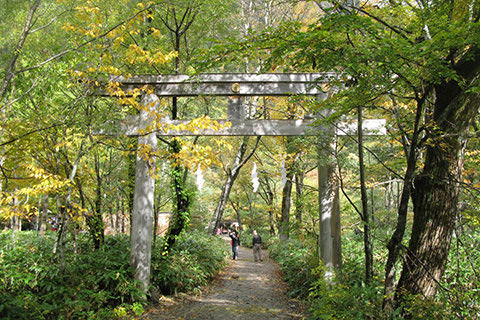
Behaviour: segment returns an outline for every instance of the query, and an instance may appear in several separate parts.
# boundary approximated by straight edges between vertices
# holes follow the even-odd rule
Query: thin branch
[[[56,127],[64,125],[62,124],[56,124],[43,128],[37,129],[23,134],[14,138],[11,139],[6,142],[0,144],[0,147],[10,144],[23,138],[32,134],[50,129]]]
[[[363,146],[364,150],[368,151],[385,169],[393,174],[397,177],[401,179],[403,178],[402,176],[389,167],[377,156],[375,152],[374,152],[369,148],[365,146]],[[336,124],[334,122],[334,127],[338,130],[342,132],[348,138],[356,143],[358,143],[357,139],[352,135],[347,132]],[[326,121],[326,117],[320,114],[320,117],[322,117],[324,121],[325,119]]]
[[[343,177],[341,173],[341,168],[338,162],[338,156],[337,158],[338,176],[340,184],[340,189],[342,192],[342,193],[358,214],[363,222],[364,219],[362,213],[355,204],[352,200],[348,195],[344,189]]]
[[[0,100],[4,98],[6,94],[8,86],[9,86],[14,76],[15,72],[14,72],[16,65],[18,59],[22,51],[22,49],[29,34],[32,23],[33,18],[37,9],[38,9],[41,0],[36,0],[32,5],[28,14],[26,22],[21,35],[18,41],[14,51],[14,55],[11,59],[5,71],[5,77],[3,81],[2,85],[0,89]]]
[[[261,139],[261,138],[262,137],[258,136],[254,146],[249,154],[249,155],[242,160],[237,167],[238,168],[242,167],[251,157],[254,154]]]
[[[67,10],[59,14],[54,17],[48,22],[44,25],[30,31],[31,35],[32,34],[36,32],[40,31],[48,27],[60,17],[64,15],[71,10]]]
[[[386,27],[406,40],[411,44],[413,44],[413,42],[404,34],[406,31],[402,29],[394,27],[382,19],[376,16],[375,16],[361,8],[354,6],[348,6],[351,8],[359,12],[364,14],[378,22]],[[339,6],[344,8],[346,8],[341,5]]]
[[[51,62],[71,52],[76,51],[99,39],[106,37],[109,34],[126,23],[136,18],[140,14],[153,8],[155,6],[153,5],[145,8],[129,18],[119,23],[111,28],[105,32],[85,42],[74,48],[67,49],[41,62],[34,66],[25,68],[18,71],[19,74],[25,72],[42,67],[42,66]]]

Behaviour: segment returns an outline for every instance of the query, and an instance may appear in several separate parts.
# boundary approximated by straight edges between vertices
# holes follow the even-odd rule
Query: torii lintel
[[[243,73],[209,73],[211,74],[185,75],[136,75],[131,77],[117,76],[111,76],[109,81],[118,83],[123,90],[127,92],[135,88],[139,88],[146,85],[154,87],[154,93],[160,97],[178,97],[208,95],[209,96],[281,96],[304,95],[316,96],[324,94],[329,88],[327,84],[337,77],[334,73],[265,73],[261,74]],[[98,95],[108,95],[106,92],[102,91]]]
[[[314,96],[318,99],[325,99],[330,88],[330,82],[338,77],[335,73],[265,73],[261,74],[243,73],[209,73],[211,74],[185,75],[136,75],[131,77],[117,76],[111,76],[110,81],[116,82],[127,94],[131,90],[148,86],[153,87],[154,94],[159,97],[214,96],[228,96],[228,102],[227,119],[215,120],[222,124],[228,121],[232,124],[220,130],[204,129],[199,129],[194,132],[185,130],[181,131],[169,129],[165,130],[160,129],[156,130],[156,135],[169,136],[173,135],[180,136],[300,136],[317,135],[317,130],[313,127],[314,119],[272,120],[260,120],[246,119],[244,103],[244,97],[251,96],[290,96],[299,95]],[[126,120],[118,126],[118,130],[99,130],[98,134],[116,135],[121,134],[132,136],[138,135],[148,124],[135,117]],[[364,135],[385,135],[385,119],[373,119],[365,121]],[[186,125],[190,120],[171,120],[163,119],[153,127],[161,128],[176,125]],[[336,135],[347,135],[355,132],[356,126],[341,124],[336,131]],[[101,91],[96,94],[107,96],[106,91]]]

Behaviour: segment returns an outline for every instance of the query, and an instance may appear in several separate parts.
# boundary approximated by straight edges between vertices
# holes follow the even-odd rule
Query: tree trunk
[[[124,234],[125,234],[125,207],[122,201],[121,219],[121,233]]]
[[[456,159],[445,159],[443,150],[429,150],[426,155],[426,166],[421,175],[415,179],[416,194],[415,199],[414,223],[402,274],[397,289],[397,294],[404,290],[411,294],[420,294],[426,297],[432,297],[436,294],[437,283],[441,280],[446,264],[452,233],[454,228],[457,211],[458,194],[459,190],[457,182],[459,177],[454,177],[450,174],[459,169]]]
[[[403,188],[398,206],[397,223],[393,234],[387,245],[388,252],[388,256],[385,269],[385,274],[384,297],[382,308],[387,314],[391,314],[393,310],[396,270],[395,266],[399,255],[406,227],[409,201],[412,193],[414,175],[416,170],[417,162],[417,148],[419,137],[419,133],[420,121],[422,117],[424,108],[424,98],[417,101],[417,108],[413,134],[409,149],[405,146],[407,161],[407,167],[405,175]],[[397,194],[400,192],[397,189]]]
[[[247,199],[249,205],[250,221],[250,226],[252,230],[256,229],[257,227],[255,223],[254,216],[254,207],[255,197],[255,193],[253,193],[252,197],[249,196],[248,191],[244,189],[245,195]],[[240,228],[241,227],[239,219],[241,218],[240,211],[241,210],[237,210],[237,219],[239,223]]]
[[[178,235],[179,235],[186,226],[190,218],[189,208],[190,204],[190,198],[187,193],[186,184],[186,176],[189,171],[176,161],[178,155],[181,150],[181,143],[175,136],[172,141],[170,150],[174,160],[172,162],[172,183],[174,187],[175,208],[171,218],[163,249],[163,255],[166,256],[174,244]],[[190,24],[181,32],[181,26],[177,24],[174,33],[174,48],[177,53],[174,61],[175,65],[175,74],[178,74],[180,61],[180,42],[182,34],[188,30]],[[178,118],[178,99],[175,95],[172,99],[172,119],[175,120]],[[173,16],[176,17],[175,9],[173,9]],[[189,10],[190,9],[186,9],[184,18]],[[185,172],[185,179],[184,176],[183,172]],[[192,23],[193,19],[189,22]]]
[[[301,228],[303,220],[304,202],[305,201],[303,193],[303,186],[305,174],[303,171],[297,170],[296,174],[295,175],[296,197],[295,206],[295,215],[297,222],[298,227]]]
[[[39,234],[43,236],[46,232],[47,226],[48,213],[49,197],[46,193],[42,197],[42,205],[41,212],[38,219],[39,223],[38,228]]]
[[[93,241],[95,250],[99,250],[102,245],[104,240],[104,225],[102,217],[102,208],[103,204],[102,199],[102,179],[100,171],[100,166],[99,162],[98,155],[95,155],[95,168],[97,181],[96,188],[96,195],[95,200],[94,207],[91,214],[87,216],[86,222],[89,227],[89,231]]]
[[[27,38],[30,33],[32,25],[34,22],[34,17],[39,6],[41,1],[37,0],[31,4],[27,18],[21,35],[14,50],[13,55],[5,69],[5,76],[0,87],[0,101],[2,101],[5,97],[12,80],[15,76],[15,72],[16,66],[18,59],[22,52],[25,42]]]
[[[16,215],[13,216],[13,221],[12,230],[15,231],[21,231],[22,225],[22,221],[20,216]]]
[[[456,66],[457,70],[463,77],[464,83],[461,88],[455,81],[446,81],[435,87],[435,95],[433,115],[433,121],[436,126],[435,130],[427,132],[427,137],[431,141],[426,148],[424,170],[415,178],[414,210],[414,220],[412,228],[412,233],[402,272],[396,291],[396,302],[401,303],[405,294],[419,294],[425,297],[434,297],[446,266],[451,239],[454,229],[458,211],[458,199],[460,187],[461,173],[463,168],[462,153],[467,132],[480,106],[480,95],[467,89],[478,85],[478,75],[480,71],[480,50],[472,47],[472,55]]]
[[[269,207],[269,224],[270,234],[271,236],[275,236],[276,235],[275,226],[275,212],[272,206],[270,209]]]
[[[363,127],[362,108],[361,106],[357,108],[357,123],[358,127],[357,129],[358,145],[359,167],[360,182],[362,207],[361,214],[363,225],[364,246],[365,256],[365,284],[370,284],[373,277],[373,244],[371,228],[371,216],[368,207],[368,199],[365,178],[365,170],[363,146]]]
[[[269,218],[270,235],[274,237],[276,233],[275,230],[275,217],[274,200],[275,194],[274,194],[272,186],[270,184],[271,179],[269,177],[265,176],[261,179],[260,186],[261,193],[259,190],[259,195],[263,198],[267,206],[267,210]]]
[[[459,189],[458,183],[461,179],[462,164],[460,160],[461,142],[454,138],[444,138],[435,145],[427,148],[424,171],[415,179],[415,187],[416,191],[414,199],[415,204],[414,219],[412,230],[412,236],[410,240],[402,273],[397,289],[397,296],[401,296],[404,291],[413,294],[420,294],[426,297],[435,297],[437,287],[445,269],[457,212]]]
[[[165,245],[163,249],[163,254],[166,256],[174,244],[178,236],[185,228],[190,218],[190,214],[189,210],[190,204],[190,197],[186,185],[186,179],[187,169],[177,163],[173,163],[172,172],[172,177],[174,189],[175,205],[175,209],[171,218],[167,235],[166,236]],[[173,148],[172,154],[179,154],[181,146],[176,138],[173,142],[172,150]]]
[[[155,251],[157,239],[158,227],[158,219],[159,211],[157,207],[155,205],[153,213],[154,217],[153,228],[153,236],[152,251]]]
[[[228,170],[226,180],[222,188],[221,196],[220,197],[209,227],[209,233],[213,235],[220,226],[224,211],[226,207],[231,190],[236,177],[232,172],[232,170]]]
[[[57,214],[57,218],[60,213],[60,219],[57,224],[57,235],[56,240],[53,247],[53,254],[56,255],[60,263],[61,268],[62,272],[65,268],[65,244],[67,224],[68,220],[66,212],[68,207],[61,205],[60,200],[58,195],[56,198]]]
[[[113,209],[110,205],[108,209],[108,210],[110,221],[110,225],[112,234],[116,235],[115,222],[115,218],[113,214]]]
[[[120,226],[120,213],[121,199],[117,199],[116,205],[115,218],[115,234],[119,234],[121,233]]]
[[[136,164],[136,152],[130,152],[127,157],[127,195],[128,193],[127,204],[128,214],[130,223],[129,226],[129,234],[132,235],[132,227],[134,202],[135,186]],[[138,137],[129,137],[128,139],[134,150],[138,150]]]
[[[288,157],[285,161],[286,180],[282,190],[282,198],[281,213],[279,227],[279,239],[284,240],[288,239],[290,234],[290,210],[292,201],[291,200],[291,193],[293,184],[293,180],[296,172],[298,151],[294,143],[294,137],[288,136],[285,137],[287,156]]]
[[[291,197],[291,193],[293,182],[292,182],[294,174],[293,163],[286,168],[287,171],[286,176],[286,181],[282,191],[282,198],[281,213],[279,225],[279,239],[283,241],[289,239],[290,223],[290,217]]]
[[[239,228],[239,231],[240,237],[243,231],[243,225],[241,217],[241,211],[239,210],[236,211],[237,215],[237,220]],[[253,220],[252,222],[252,229],[253,227]]]

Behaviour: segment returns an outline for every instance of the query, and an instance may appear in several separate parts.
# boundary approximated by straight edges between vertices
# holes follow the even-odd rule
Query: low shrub
[[[278,262],[284,279],[290,285],[290,291],[288,295],[296,297],[307,297],[309,293],[309,289],[313,281],[311,271],[315,266],[314,258],[309,249],[304,246],[300,240],[289,240],[287,241],[276,242],[269,247],[270,256]]]
[[[146,301],[142,300],[142,294],[134,280],[130,264],[130,245],[128,235],[106,236],[104,244],[100,250],[95,251],[87,235],[78,235],[76,241],[76,252],[73,248],[73,241],[69,239],[65,252],[65,263],[63,268],[56,255],[52,253],[56,233],[50,233],[41,237],[32,232],[17,232],[14,238],[11,232],[0,232],[0,312],[2,319],[31,319],[35,320],[52,319],[123,319],[130,315],[141,314]],[[228,245],[222,240],[199,233],[180,236],[168,259],[164,259],[154,252],[152,259],[152,285],[158,286],[166,293],[191,290],[205,283],[226,264],[228,253]]]
[[[66,250],[64,268],[52,252],[55,234],[50,234],[42,238],[31,232],[18,233],[18,239],[12,243],[8,237],[3,236],[1,240],[0,269],[0,311],[6,319],[22,319],[23,315],[29,319],[110,319],[114,307],[121,304],[129,304],[135,301],[141,301],[141,294],[132,278],[132,274],[129,265],[128,237],[107,237],[101,250],[81,250],[74,253],[71,247]],[[86,237],[80,236],[76,241],[82,244],[76,249],[89,247],[84,244],[90,242]]]
[[[310,315],[309,319],[369,319],[384,319],[381,310],[382,296],[378,294],[379,281],[367,287],[363,282],[353,281],[349,281],[341,275],[332,280],[334,284],[327,282],[324,276],[324,271],[322,267],[318,267],[313,273],[316,279],[312,284],[309,297],[310,311]],[[351,279],[355,279],[358,277],[349,277]]]
[[[162,256],[160,250],[156,250],[152,255],[152,285],[160,289],[163,294],[173,294],[178,292],[191,291],[198,287],[205,285],[220,270],[225,266],[229,255],[229,249],[227,243],[221,238],[210,236],[200,232],[195,231],[187,234],[185,233],[178,237],[167,259]],[[160,238],[158,248],[162,240]]]
[[[310,308],[309,319],[360,319],[368,317],[380,320],[378,312],[381,308],[381,295],[378,295],[378,289],[381,284],[379,280],[375,278],[375,284],[371,286],[364,286],[362,264],[354,259],[347,259],[343,267],[345,272],[339,275],[333,281],[335,285],[330,284],[325,280],[323,267],[318,265],[315,255],[301,240],[292,240],[278,242],[270,247],[270,255],[279,263],[283,277],[290,287],[290,295],[305,299],[309,302]]]

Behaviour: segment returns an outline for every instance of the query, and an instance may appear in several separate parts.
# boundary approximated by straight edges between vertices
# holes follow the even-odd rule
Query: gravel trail
[[[264,257],[263,262],[254,262],[252,250],[248,248],[239,247],[239,258],[231,261],[207,290],[199,296],[183,295],[180,299],[163,308],[149,314],[145,319],[158,320],[219,320],[223,319],[242,320],[305,319],[305,315],[302,311],[300,302],[290,299],[286,295],[287,285],[282,281],[277,264],[267,257]],[[264,256],[268,253],[264,251]]]

